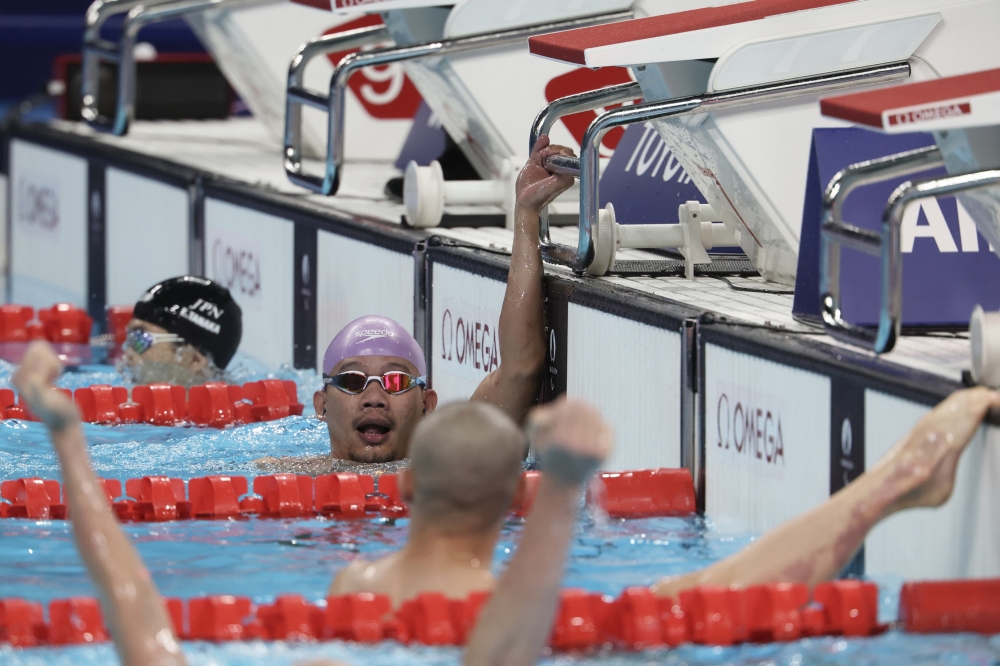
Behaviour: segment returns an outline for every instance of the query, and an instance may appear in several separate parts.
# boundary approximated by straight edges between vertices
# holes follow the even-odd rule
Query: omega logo
[[[717,403],[717,426],[718,430],[717,447],[756,459],[769,464],[785,464],[782,431],[780,415],[768,409],[736,401],[732,406],[727,395],[722,392]]]
[[[850,457],[853,444],[852,426],[849,418],[845,418],[842,424],[841,433],[841,448],[842,452],[845,457]]]
[[[20,219],[24,224],[47,231],[51,231],[57,227],[60,221],[59,210],[59,199],[57,189],[53,186],[35,182],[22,178],[20,182],[20,192],[18,212]]]
[[[442,315],[441,335],[442,341],[442,360],[453,361],[489,373],[496,369],[500,364],[496,328],[478,321],[466,320],[462,317],[454,318],[449,308]]]
[[[549,354],[550,362],[555,363],[557,354],[557,349],[556,334],[554,329],[551,329],[549,339]]]
[[[220,239],[216,239],[213,245],[212,254],[212,264],[214,279],[229,289],[234,289],[251,298],[257,296],[261,290],[261,274],[259,254],[249,250],[236,248]]]

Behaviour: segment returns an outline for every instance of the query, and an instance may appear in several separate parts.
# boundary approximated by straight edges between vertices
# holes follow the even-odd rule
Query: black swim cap
[[[134,309],[134,317],[156,325],[182,338],[212,360],[219,369],[225,368],[233,357],[239,345],[242,333],[241,310],[227,289],[207,279],[190,276],[184,276],[166,280],[150,288],[141,296]]]

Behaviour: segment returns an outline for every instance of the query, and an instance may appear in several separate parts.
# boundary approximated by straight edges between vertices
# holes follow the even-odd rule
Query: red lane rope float
[[[400,493],[397,474],[370,475],[338,473],[314,477],[289,474],[257,476],[250,484],[244,476],[216,475],[191,479],[186,483],[180,478],[152,476],[126,480],[124,485],[117,479],[102,479],[108,499],[120,521],[157,522],[188,519],[223,519],[254,515],[264,518],[293,518],[323,516],[339,519],[374,517],[406,517],[407,510]],[[684,515],[694,511],[694,491],[690,473],[685,469],[655,469],[600,474],[591,485],[588,502],[619,518]],[[0,485],[0,496],[8,503],[0,502],[0,518],[65,519],[67,514],[59,482],[34,477],[3,481]],[[515,516],[525,516],[530,509],[540,478],[539,471],[523,472],[519,491],[510,508]]]
[[[0,342],[25,342],[41,339],[54,343],[90,344],[93,321],[86,311],[67,303],[58,303],[49,308],[39,310],[35,320],[35,311],[31,306],[8,304],[0,306]]]
[[[855,580],[840,580],[816,585],[811,596],[802,583],[781,583],[744,587],[699,587],[684,591],[676,598],[658,597],[645,587],[626,588],[618,598],[572,589],[562,590],[549,641],[556,651],[614,647],[628,651],[689,644],[728,646],[746,642],[761,643],[784,642],[815,636],[871,637],[889,628],[877,622],[878,590],[874,583]],[[387,595],[364,593],[328,597],[325,606],[312,604],[299,595],[279,595],[273,603],[256,605],[246,596],[220,595],[183,600],[171,597],[164,601],[179,638],[219,642],[255,639],[296,641],[341,640],[369,643],[392,639],[404,644],[464,645],[490,595],[481,591],[459,601],[437,593],[425,593],[403,603],[394,613]],[[47,623],[41,604],[20,599],[0,599],[0,641],[20,646],[81,644],[109,640],[96,600],[80,597],[50,602]],[[914,612],[930,617],[947,608],[952,617],[975,617],[974,628],[964,620],[933,625],[933,632],[976,631],[987,634],[1000,632],[1000,578],[986,581],[952,581],[906,584],[900,614],[904,629],[910,631]],[[968,599],[963,607],[957,604],[962,597]]]
[[[236,424],[269,421],[303,413],[304,405],[298,401],[297,386],[292,380],[268,379],[244,384],[240,386],[214,382],[192,387],[189,391],[180,386],[165,384],[153,384],[133,387],[130,398],[128,388],[99,385],[79,388],[72,392],[67,389],[57,389],[73,399],[84,422],[102,424],[143,423],[168,426],[190,423],[201,426],[221,428]],[[10,389],[0,389],[0,417],[7,419],[15,418],[38,422],[19,395],[15,403],[15,393]]]

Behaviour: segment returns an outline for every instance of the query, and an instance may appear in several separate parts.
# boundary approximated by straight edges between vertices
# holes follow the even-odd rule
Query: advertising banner
[[[442,404],[451,401],[469,399],[482,380],[501,363],[499,344],[499,320],[506,286],[504,282],[484,277],[436,262],[433,266],[432,307],[432,336],[429,352],[431,362],[432,386],[438,393]]]
[[[904,213],[901,229],[901,247],[903,259],[902,326],[966,327],[975,304],[981,304],[987,311],[1000,308],[1000,292],[993,287],[1000,282],[1000,259],[994,254],[967,211],[954,197],[928,198],[910,205]],[[797,316],[809,318],[819,317],[819,292],[820,230],[823,193],[836,172],[852,164],[932,145],[933,137],[926,133],[888,135],[856,128],[814,129],[803,218],[793,312]],[[845,319],[856,325],[876,325],[881,294],[881,261],[876,258],[844,247],[841,256],[841,307]],[[865,186],[852,192],[843,207],[843,220],[862,228],[880,232],[882,217],[891,193],[902,183],[946,174],[943,168]]]
[[[622,470],[681,466],[680,445],[681,420],[680,415],[681,354],[679,333],[578,305],[569,302],[566,360],[566,391],[568,395],[581,398],[597,406],[614,427],[616,443],[612,457],[605,462],[605,470]]]
[[[830,470],[829,448],[831,383],[828,377],[706,343],[704,353],[706,513],[721,528],[728,531],[750,531],[761,534],[821,503],[829,496]]]
[[[240,351],[274,369],[293,362],[294,295],[294,229],[291,221],[212,198],[205,200],[205,276],[228,288],[243,311],[243,334]]]
[[[11,294],[12,302],[46,308],[58,301],[68,302],[83,308],[87,308],[87,255],[88,165],[85,159],[20,140],[10,142],[10,219]],[[99,198],[96,205],[103,205]]]
[[[940,507],[908,510],[885,519],[869,533],[864,546],[866,576],[889,575],[907,580],[1000,577],[1000,483],[1000,428],[986,426],[981,429],[962,455],[955,473],[955,483],[951,498]],[[869,469],[929,411],[930,407],[869,389],[865,394],[865,459]]]
[[[414,313],[414,260],[412,255],[389,250],[379,246],[320,230],[318,234],[316,364],[320,368],[326,348],[335,335],[349,322],[364,315],[379,315],[392,318],[413,335]]]
[[[149,287],[165,279],[187,274],[189,270],[189,205],[188,192],[184,189],[114,168],[107,168],[105,178],[106,295],[108,303],[114,305],[132,304]]]

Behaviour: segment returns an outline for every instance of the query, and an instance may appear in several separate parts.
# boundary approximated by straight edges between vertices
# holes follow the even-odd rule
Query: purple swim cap
[[[416,340],[399,324],[390,318],[374,315],[370,315],[356,319],[345,326],[335,337],[326,350],[323,362],[323,374],[329,374],[338,363],[347,358],[366,356],[389,356],[401,358],[413,364],[421,377],[426,375],[426,366],[423,352]]]

